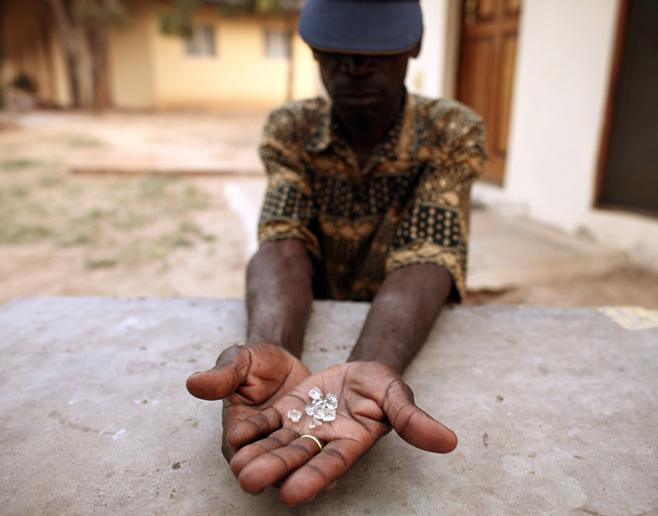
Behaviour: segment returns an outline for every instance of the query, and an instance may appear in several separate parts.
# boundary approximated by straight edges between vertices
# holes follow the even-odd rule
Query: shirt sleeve
[[[259,153],[267,175],[267,188],[260,215],[258,227],[258,236],[259,244],[268,241],[294,238],[303,241],[310,253],[319,258],[319,246],[317,237],[310,228],[316,218],[316,210],[313,203],[312,192],[301,158],[304,140],[297,135],[296,118],[292,110],[284,106],[270,115],[265,125],[259,149]]]
[[[465,281],[466,277],[470,202],[470,190],[475,179],[482,173],[486,159],[483,125],[481,119],[462,106],[459,111],[440,118],[434,125],[435,135],[434,144],[424,151],[425,165],[413,197],[396,230],[387,260],[387,273],[410,264],[434,263],[447,269],[453,280],[453,287],[449,300],[459,302],[464,298],[466,293]]]

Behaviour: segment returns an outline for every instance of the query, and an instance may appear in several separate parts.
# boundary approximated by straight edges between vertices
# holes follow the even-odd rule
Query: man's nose
[[[341,63],[341,69],[343,72],[354,76],[367,75],[372,72],[372,61],[366,56],[343,56]]]

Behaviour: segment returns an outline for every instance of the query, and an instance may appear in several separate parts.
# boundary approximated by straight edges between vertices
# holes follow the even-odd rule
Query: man
[[[470,186],[484,165],[483,129],[479,118],[458,103],[409,95],[403,86],[409,58],[419,54],[423,19],[418,0],[308,0],[300,17],[300,34],[313,50],[330,100],[317,99],[287,104],[270,115],[259,150],[268,174],[268,188],[259,223],[260,246],[247,270],[248,326],[246,345],[230,347],[221,354],[214,369],[190,376],[187,386],[192,395],[209,400],[223,399],[223,452],[244,489],[254,494],[280,482],[280,499],[290,505],[303,504],[330,487],[392,427],[407,442],[424,450],[446,453],[456,448],[456,434],[415,406],[412,393],[400,375],[423,344],[442,306],[449,298],[458,301],[464,294]],[[313,298],[373,301],[366,321],[347,362],[312,375],[300,360],[307,321]],[[338,396],[335,419],[324,422],[303,414],[313,387]],[[291,409],[303,413],[300,421],[293,422]]]

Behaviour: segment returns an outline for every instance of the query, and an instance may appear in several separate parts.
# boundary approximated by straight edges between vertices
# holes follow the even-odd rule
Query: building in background
[[[422,0],[426,27],[422,56],[412,64],[408,78],[409,87],[430,96],[454,96],[483,115],[488,127],[487,143],[491,161],[486,178],[474,188],[475,200],[523,212],[535,219],[570,232],[582,232],[607,245],[624,250],[637,261],[658,269],[658,76],[658,2],[652,0]]]
[[[205,2],[191,17],[191,35],[186,38],[165,33],[161,26],[161,17],[171,6],[171,2],[152,0],[133,0],[125,2],[127,13],[126,20],[109,28],[107,65],[109,105],[120,108],[155,109],[187,108],[250,109],[260,110],[270,108],[288,99],[312,96],[318,92],[317,72],[311,53],[296,34],[297,10],[266,16],[237,12],[229,14],[218,9],[219,0]],[[74,104],[75,86],[70,79],[69,66],[48,1],[40,0],[0,0],[0,38],[4,59],[1,81],[6,86],[22,76],[35,82],[38,99],[44,105],[69,107]]]
[[[658,1],[646,0],[421,0],[426,20],[422,54],[409,65],[408,89],[433,97],[454,97],[480,112],[487,124],[490,163],[486,176],[474,189],[474,198],[486,204],[505,207],[572,233],[582,232],[607,245],[626,251],[634,260],[658,269],[658,94],[658,39],[654,36],[658,21]],[[112,105],[122,108],[174,108],[267,109],[291,98],[314,96],[320,91],[313,55],[295,34],[297,12],[283,16],[223,15],[216,4],[241,2],[237,0],[206,0],[192,18],[192,32],[187,39],[163,34],[160,15],[173,4],[162,0],[130,0],[127,23],[113,26],[109,34],[108,82]],[[0,39],[4,61],[1,80],[4,85],[24,75],[35,83],[39,98],[48,105],[71,106],[74,89],[46,0],[0,0]]]

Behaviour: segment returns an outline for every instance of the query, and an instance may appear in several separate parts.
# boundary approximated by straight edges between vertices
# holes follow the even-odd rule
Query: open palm
[[[250,442],[266,433],[271,435],[240,449],[231,461],[231,468],[245,490],[252,493],[258,493],[268,486],[283,481],[279,496],[285,504],[295,505],[312,500],[317,494],[331,486],[342,475],[383,436],[393,427],[402,438],[414,446],[428,451],[444,453],[452,451],[456,447],[457,439],[454,433],[415,405],[412,392],[397,373],[385,365],[374,362],[352,362],[330,368],[307,378],[269,407],[235,425],[231,435],[235,443]],[[325,394],[332,393],[339,399],[335,420],[313,427],[313,417],[305,415],[296,424],[288,418],[288,410],[295,409],[304,412],[304,406],[310,402],[309,391],[316,386]],[[312,439],[302,438],[305,434],[313,435],[326,444],[322,450]]]
[[[223,417],[222,451],[226,459],[230,461],[238,447],[248,441],[234,438],[234,430],[238,424],[244,421],[256,421],[263,426],[257,415],[272,405],[311,374],[303,363],[281,347],[268,343],[257,343],[243,346],[231,346],[221,353],[214,368],[194,374],[187,379],[187,390],[196,397],[207,400],[224,400]]]

